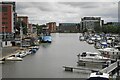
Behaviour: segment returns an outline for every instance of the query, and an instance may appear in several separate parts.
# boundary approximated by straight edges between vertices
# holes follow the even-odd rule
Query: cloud
[[[85,16],[99,16],[108,21],[116,21],[118,16],[117,17],[118,13],[118,4],[115,2],[17,2],[16,7],[17,5],[17,11],[18,15],[27,15],[29,17],[29,21],[32,23],[36,23],[41,24],[49,22],[54,21],[58,23],[63,22],[78,22],[76,23],[80,22],[80,18],[84,17]]]

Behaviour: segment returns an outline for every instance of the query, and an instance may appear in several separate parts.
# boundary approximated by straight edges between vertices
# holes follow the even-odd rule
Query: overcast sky
[[[68,2],[61,2],[57,0],[58,1],[53,0],[53,2],[46,1],[44,2],[37,2],[36,0],[33,2],[34,1],[30,2],[17,2],[16,5],[16,10],[18,14],[19,15],[28,16],[29,18],[29,22],[32,23],[44,24],[48,22],[57,22],[57,24],[60,23],[71,23],[69,22],[75,23],[79,23],[81,18],[85,16],[97,16],[101,17],[106,22],[114,21],[112,22],[118,21],[118,4],[117,0],[108,0],[111,2],[71,2],[75,0],[73,0]],[[104,0],[100,0],[98,1],[102,1]]]

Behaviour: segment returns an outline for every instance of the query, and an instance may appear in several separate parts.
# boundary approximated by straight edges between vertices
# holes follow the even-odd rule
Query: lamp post
[[[20,34],[21,46],[21,50],[22,48],[22,37],[23,33],[22,26],[22,21],[23,19],[21,17],[20,22]]]
[[[1,27],[3,28],[3,32],[4,34],[3,33],[5,44],[6,45],[7,45],[6,34],[6,26]]]

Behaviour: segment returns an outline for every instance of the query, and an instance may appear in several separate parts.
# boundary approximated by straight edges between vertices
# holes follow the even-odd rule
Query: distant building
[[[28,16],[17,16],[17,20],[20,21],[24,22],[27,26],[28,29]]]
[[[58,27],[59,32],[79,32],[80,23],[59,23],[59,29]]]
[[[56,22],[50,22],[45,25],[48,27],[48,28],[50,32],[56,32]]]
[[[33,29],[32,24],[28,24],[28,33],[32,33]]]
[[[17,20],[16,31],[16,35],[19,36],[20,34],[20,28],[22,25],[22,30],[24,31],[22,31],[24,35],[27,35],[28,33],[28,23],[29,25],[28,20],[28,16],[17,16]]]
[[[119,26],[120,23],[118,22],[107,22],[105,25],[117,26]]]
[[[37,35],[37,30],[36,25],[32,25],[32,33],[36,33]]]
[[[5,39],[9,40],[13,39],[15,33],[15,29],[16,21],[17,20],[16,17],[17,13],[16,15],[16,8],[15,10],[16,7],[15,2],[1,2],[0,5],[0,15],[3,15],[1,16],[0,17],[0,24],[1,22],[0,26],[1,24],[0,33],[1,37],[3,40],[7,40]]]
[[[82,30],[86,29],[92,31],[90,30],[95,31],[97,31],[95,30],[101,28],[104,22],[105,21],[101,20],[101,17],[84,17],[82,18],[81,19],[81,28]]]

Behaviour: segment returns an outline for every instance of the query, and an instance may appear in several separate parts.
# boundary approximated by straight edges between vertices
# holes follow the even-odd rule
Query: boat
[[[102,48],[104,48],[108,47],[108,45],[106,41],[101,41],[100,43]]]
[[[86,80],[109,80],[109,74],[105,73],[98,72],[95,72],[91,73],[89,78]]]
[[[116,47],[112,47],[114,48],[109,48],[97,49],[99,51],[103,53],[106,53],[110,55],[118,55],[116,54],[120,53],[120,50]]]
[[[79,36],[79,40],[81,41],[85,41],[85,37],[83,36]]]
[[[6,58],[5,57],[5,61],[22,61],[23,59],[19,57],[10,56]]]
[[[26,56],[27,54],[28,53],[24,51],[20,51],[22,52],[19,52],[19,56],[17,56],[21,58]]]
[[[89,44],[94,44],[94,41],[92,39],[88,39],[87,42]]]
[[[4,64],[4,61],[0,61],[0,64]]]
[[[104,57],[99,54],[101,53],[91,52],[83,52],[82,54],[78,54],[79,61],[90,62],[102,62],[100,63],[105,62],[107,61],[111,59],[110,58]]]
[[[50,43],[52,42],[52,38],[49,34],[49,36],[42,36],[42,38],[41,42]]]

